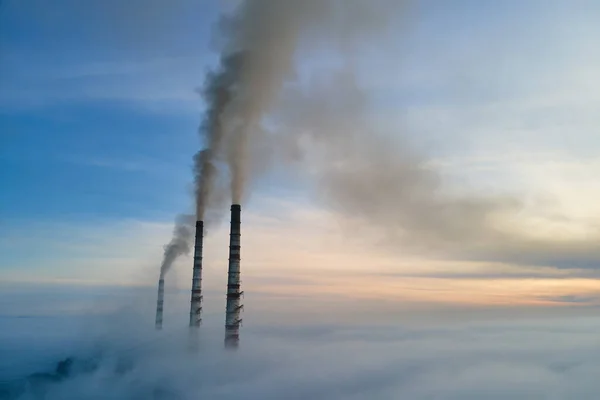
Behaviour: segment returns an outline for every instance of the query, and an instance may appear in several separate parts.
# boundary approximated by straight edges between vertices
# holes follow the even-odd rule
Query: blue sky
[[[46,5],[42,2],[6,2],[3,9],[2,38],[3,59],[2,140],[2,186],[8,188],[1,201],[2,219],[55,219],[91,217],[147,217],[170,213],[186,206],[185,187],[191,156],[198,142],[196,135],[200,104],[192,89],[202,83],[203,68],[209,61],[205,40],[189,40],[195,37],[206,37],[210,8],[195,7],[199,18],[177,32],[136,33],[137,29],[149,30],[151,21],[129,21],[120,35],[108,27],[114,23],[107,5],[66,1],[62,4]],[[152,81],[167,81],[188,63],[198,69],[194,74],[189,74],[188,93],[178,87],[162,92]],[[185,14],[177,14],[178,21]]]
[[[194,90],[202,85],[204,73],[216,60],[211,32],[221,7],[219,1],[79,1],[5,0],[0,11],[0,187],[0,277],[8,280],[152,284],[163,244],[169,240],[173,217],[190,209],[191,156],[199,147],[197,132],[203,105]],[[423,154],[428,166],[438,169],[445,185],[458,192],[517,194],[529,206],[521,215],[508,217],[504,222],[517,230],[564,232],[577,236],[589,231],[599,214],[595,202],[600,189],[595,181],[600,165],[595,149],[600,145],[600,135],[596,135],[600,59],[595,48],[597,4],[593,2],[508,1],[504,2],[454,1],[422,1],[376,45],[370,46],[356,64],[360,79],[372,101],[372,119],[389,131],[412,131],[405,139]],[[344,265],[353,271],[347,279],[361,280],[361,265],[371,264],[379,272],[394,268],[408,274],[417,263],[420,272],[477,270],[511,273],[516,267],[527,270],[532,266],[485,264],[440,264],[439,260],[416,261],[362,246],[360,255],[348,260],[343,230],[346,225],[315,200],[302,181],[271,173],[255,186],[246,219],[253,252],[245,257],[255,267],[248,279],[264,290],[274,290],[259,279],[294,276],[300,283],[308,280],[318,293],[342,292],[341,281],[329,280]],[[473,282],[401,282],[413,288],[423,284],[455,291],[473,290]],[[215,287],[221,285],[222,252],[214,250],[212,277]],[[184,287],[189,282],[186,258],[178,268],[177,282]],[[226,251],[226,231],[215,232],[215,246]],[[299,60],[308,70],[326,59],[313,58]],[[532,289],[525,282],[519,282],[519,295]],[[282,237],[292,238],[274,247],[269,244]],[[325,270],[332,274],[321,281],[314,278]],[[593,291],[588,281],[572,283]],[[573,295],[571,286],[557,295]],[[538,298],[550,296],[542,290]]]
[[[6,1],[1,12],[0,37],[2,50],[0,112],[2,130],[0,152],[0,184],[3,188],[0,204],[1,269],[10,273],[16,270],[30,277],[45,266],[66,257],[60,244],[78,242],[73,230],[94,231],[91,227],[123,220],[147,220],[170,221],[176,213],[188,211],[191,205],[189,190],[191,157],[198,145],[197,133],[201,104],[193,89],[202,83],[204,70],[212,60],[207,48],[209,28],[215,16],[214,7],[186,2],[172,3],[176,11],[172,16],[137,12],[141,5],[119,7],[117,2],[90,2],[64,1],[51,4],[41,1]],[[35,240],[27,231],[37,231]],[[181,10],[194,5],[188,14]],[[35,241],[36,252],[29,251]],[[56,273],[56,265],[47,267]]]

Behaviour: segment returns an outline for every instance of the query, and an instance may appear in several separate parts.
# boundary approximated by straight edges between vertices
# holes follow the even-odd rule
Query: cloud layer
[[[124,315],[102,329],[96,329],[92,340],[83,345],[62,344],[62,354],[75,357],[69,375],[53,382],[39,383],[25,388],[22,396],[4,395],[5,399],[37,399],[43,393],[46,399],[188,399],[199,398],[222,399],[374,399],[455,400],[476,399],[595,399],[599,388],[596,376],[599,369],[596,331],[600,324],[597,319],[570,318],[564,319],[534,319],[527,322],[483,322],[458,325],[435,325],[427,327],[400,327],[395,325],[345,326],[335,324],[294,326],[250,324],[243,329],[242,347],[235,353],[222,351],[221,331],[203,328],[198,354],[191,354],[187,346],[188,338],[186,330],[174,330],[158,336],[135,326],[139,319]],[[38,353],[39,364],[31,363],[20,371],[32,372],[52,371],[51,357],[41,361]],[[4,361],[0,379],[17,379]],[[2,384],[5,394],[9,386],[18,392],[18,379]],[[46,325],[59,331],[64,321],[46,321]],[[20,360],[35,360],[36,354],[20,354]],[[3,325],[13,321],[3,320]]]

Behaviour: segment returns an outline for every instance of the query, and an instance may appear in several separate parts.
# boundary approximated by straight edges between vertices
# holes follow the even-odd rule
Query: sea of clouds
[[[4,313],[0,318],[0,399],[79,399],[415,399],[422,400],[517,399],[597,399],[600,388],[600,318],[577,316],[562,312],[560,317],[513,317],[465,319],[457,323],[431,316],[427,324],[412,324],[395,317],[384,323],[365,323],[358,314],[355,323],[344,321],[314,322],[253,318],[251,313],[245,317],[238,351],[223,351],[222,314],[208,312],[199,337],[191,339],[183,317],[166,321],[166,330],[154,332],[151,313],[140,311],[135,305],[110,312],[80,313],[76,312],[48,315],[24,315]]]

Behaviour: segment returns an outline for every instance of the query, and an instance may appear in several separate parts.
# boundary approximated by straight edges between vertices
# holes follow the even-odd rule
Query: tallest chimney
[[[231,222],[230,235],[229,258],[227,294],[225,330],[225,348],[237,348],[239,341],[240,312],[243,306],[240,305],[242,292],[240,289],[240,248],[241,206],[235,203],[231,207]]]

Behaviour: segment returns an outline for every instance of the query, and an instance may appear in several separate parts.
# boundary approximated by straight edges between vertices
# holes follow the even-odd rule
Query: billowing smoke
[[[264,172],[265,162],[271,160],[280,149],[265,132],[265,122],[271,115],[286,83],[292,82],[297,78],[296,57],[298,50],[313,39],[332,40],[345,49],[354,38],[372,30],[376,23],[385,25],[386,1],[375,1],[366,8],[364,2],[354,0],[342,2],[334,0],[248,0],[239,3],[235,10],[221,19],[217,33],[220,46],[220,60],[216,70],[208,74],[201,93],[208,107],[200,131],[206,148],[196,155],[196,189],[198,218],[202,218],[209,207],[222,205],[216,199],[223,199],[222,190],[228,190],[233,203],[239,204],[243,201],[249,184],[260,172]],[[229,188],[215,187],[226,175],[229,179]],[[282,144],[289,139],[283,138],[276,143]],[[225,164],[229,171],[222,171]]]
[[[523,204],[513,198],[484,194],[452,194],[426,158],[411,149],[412,133],[405,129],[385,131],[373,119],[370,94],[362,88],[360,63],[366,50],[376,44],[384,47],[387,27],[405,22],[409,2],[338,0],[245,0],[221,19],[217,32],[220,55],[217,67],[207,75],[201,93],[206,103],[206,112],[199,130],[204,148],[195,156],[196,218],[206,221],[208,213],[218,216],[231,203],[242,204],[250,187],[260,174],[275,168],[293,167],[310,177],[319,198],[337,213],[344,215],[344,220],[362,224],[361,232],[370,231],[393,247],[434,255],[464,259],[489,259],[547,264],[547,254],[558,248],[591,248],[598,237],[576,242],[530,236],[516,223]],[[599,257],[578,261],[591,264]]]
[[[380,129],[372,118],[369,93],[362,89],[359,66],[365,49],[384,46],[386,28],[407,22],[406,15],[412,11],[409,1],[311,0],[248,0],[240,2],[233,13],[223,18],[219,26],[220,62],[215,72],[208,74],[203,94],[208,106],[201,131],[207,147],[197,158],[198,215],[202,216],[210,205],[222,207],[228,190],[233,203],[242,203],[251,182],[270,167],[296,166],[304,173],[308,173],[320,199],[347,219],[365,224],[386,242],[422,253],[473,259],[497,258],[506,253],[506,261],[546,263],[544,254],[557,248],[591,246],[598,238],[573,243],[551,238],[533,238],[508,221],[516,221],[523,204],[514,198],[485,194],[452,194],[424,157],[410,149],[411,131],[401,129],[391,132]],[[322,67],[304,68],[314,60]],[[229,178],[229,188],[220,184]]]
[[[175,226],[172,239],[168,244],[164,246],[164,254],[160,269],[160,277],[163,278],[172,266],[176,259],[180,256],[189,254],[191,245],[191,241],[194,234],[194,217],[190,215],[181,215],[176,218]]]
[[[301,161],[300,166],[312,172],[322,197],[339,210],[362,217],[375,225],[393,228],[393,233],[416,243],[433,242],[437,245],[480,236],[490,212],[506,204],[499,200],[449,199],[438,196],[438,176],[424,167],[421,159],[405,149],[399,153],[397,144],[371,127],[367,117],[367,99],[354,77],[351,59],[364,39],[377,37],[392,17],[401,17],[407,2],[374,2],[323,0],[248,0],[240,3],[233,13],[222,19],[218,30],[221,54],[218,69],[208,74],[202,92],[207,109],[200,131],[206,148],[195,157],[197,217],[202,220],[207,210],[223,205],[225,187],[218,185],[229,177],[231,201],[237,204],[242,203],[248,184],[266,169],[258,167],[267,162],[290,165],[290,161]],[[312,84],[304,82],[298,70],[298,55],[314,54],[324,49],[340,66],[325,73],[317,71]]]
[[[498,238],[500,234],[490,224],[492,216],[515,209],[519,204],[514,199],[497,197],[451,196],[445,191],[440,176],[428,166],[425,158],[410,149],[405,131],[388,132],[379,128],[368,114],[368,99],[351,70],[322,75],[311,83],[292,88],[285,94],[278,113],[278,130],[288,132],[288,146],[295,149],[296,162],[308,171],[316,185],[318,198],[353,222],[368,224],[385,241],[403,245],[405,252],[408,248],[430,253],[435,250],[451,252],[458,248],[465,249],[465,243],[475,246]]]
[[[352,60],[363,39],[376,37],[393,17],[401,17],[408,2],[374,2],[322,0],[248,0],[241,3],[235,11],[220,22],[221,57],[217,70],[208,76],[202,93],[207,104],[207,110],[201,132],[207,147],[196,156],[197,212],[200,219],[218,190],[216,184],[225,174],[219,166],[228,165],[232,203],[241,203],[248,185],[263,169],[256,167],[266,162],[287,164],[291,161],[301,161],[300,166],[312,173],[322,198],[337,209],[367,220],[375,225],[391,228],[392,234],[417,243],[434,243],[438,246],[492,234],[487,228],[488,215],[497,209],[510,206],[511,202],[500,199],[450,199],[439,195],[438,176],[424,167],[423,161],[408,150],[398,151],[398,144],[371,127],[367,117],[367,99],[354,78]],[[304,83],[298,70],[297,55],[316,54],[323,49],[341,65],[325,73],[317,71],[311,84]]]
[[[600,263],[600,252],[597,245],[600,238],[596,227],[587,237],[573,238],[551,235],[525,229],[522,220],[523,202],[518,198],[480,192],[452,192],[436,170],[431,167],[428,159],[411,148],[411,132],[407,130],[388,131],[380,126],[370,113],[368,97],[351,69],[320,75],[310,83],[291,87],[286,90],[275,114],[273,138],[286,138],[285,147],[294,151],[280,151],[279,155],[288,161],[292,160],[309,174],[317,191],[317,197],[333,211],[343,216],[343,221],[354,225],[350,232],[361,232],[361,237],[369,236],[386,247],[403,253],[412,252],[421,255],[466,260],[490,260],[521,264],[554,266],[564,268],[596,268]]]
[[[376,1],[373,7],[365,7],[361,1],[309,0],[247,0],[239,3],[232,13],[225,15],[220,21],[217,32],[220,45],[220,59],[217,68],[206,76],[205,83],[200,92],[206,104],[206,110],[199,130],[203,148],[194,155],[194,174],[196,205],[196,219],[210,223],[219,217],[224,205],[243,202],[247,186],[276,156],[292,137],[277,138],[275,143],[272,136],[267,134],[263,126],[266,118],[273,112],[286,82],[291,82],[296,75],[295,66],[295,56],[303,40],[313,35],[326,35],[337,38],[339,43],[347,43],[353,32],[370,31],[381,19],[366,11],[381,10],[380,18],[385,15],[384,1]],[[167,270],[177,256],[188,253],[192,236],[187,224],[177,224],[173,240],[166,248],[162,271]]]
[[[196,214],[197,220],[204,220],[207,209],[212,199],[214,205],[215,195],[220,192],[215,187],[219,172],[217,164],[222,157],[220,153],[224,146],[226,123],[223,112],[235,96],[235,84],[241,63],[241,58],[234,55],[222,59],[221,69],[216,72],[212,72],[207,75],[205,86],[201,92],[207,105],[207,110],[202,124],[200,128],[200,133],[206,147],[195,155],[194,161],[196,206]]]
[[[227,164],[229,171],[231,201],[237,204],[241,203],[250,173],[248,147],[253,135],[260,132],[260,124],[268,113],[287,76],[292,72],[293,58],[301,28],[311,21],[314,12],[328,2],[309,0],[304,2],[261,0],[243,1],[234,13],[222,19],[219,32],[221,36],[221,58],[216,71],[208,74],[202,93],[208,108],[200,131],[207,148],[196,155],[196,189],[198,218],[202,219],[210,201],[219,196],[215,187],[218,173],[225,174],[217,168],[218,163]]]

